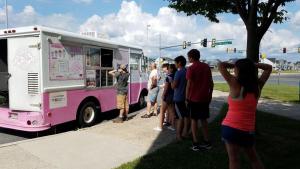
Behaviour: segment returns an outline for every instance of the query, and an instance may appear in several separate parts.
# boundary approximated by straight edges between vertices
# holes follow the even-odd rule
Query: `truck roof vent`
[[[34,95],[39,94],[39,80],[38,73],[28,73],[28,94]]]

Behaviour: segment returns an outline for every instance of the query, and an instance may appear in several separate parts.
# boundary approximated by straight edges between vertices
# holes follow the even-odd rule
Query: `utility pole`
[[[149,28],[152,26],[148,24],[147,27],[147,42],[149,39]]]
[[[7,29],[9,24],[8,23],[8,9],[7,0],[5,0],[5,4],[6,18],[6,27]]]
[[[161,32],[159,35],[159,60],[161,57]]]

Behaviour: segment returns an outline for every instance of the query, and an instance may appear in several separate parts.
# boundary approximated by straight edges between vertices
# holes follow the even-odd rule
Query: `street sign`
[[[225,45],[232,44],[232,41],[225,41],[221,42],[215,42],[215,45]]]

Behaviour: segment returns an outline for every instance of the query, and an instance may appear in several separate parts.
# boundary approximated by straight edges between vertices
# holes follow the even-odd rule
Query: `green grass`
[[[227,154],[224,146],[221,141],[220,130],[220,125],[221,121],[224,117],[227,110],[227,106],[224,106],[221,111],[220,115],[216,118],[214,122],[210,124],[210,133],[213,140],[213,150],[202,152],[194,152],[190,150],[191,141],[185,141],[178,143],[172,143],[152,153],[118,167],[117,169],[226,169],[228,165]],[[258,129],[260,134],[256,137],[258,153],[266,168],[273,169],[292,169],[299,168],[300,150],[300,121],[293,120],[286,118],[262,112],[258,112],[257,115]],[[250,164],[247,158],[242,154],[241,163],[241,169],[251,169]]]
[[[264,98],[277,100],[285,102],[299,103],[299,88],[294,86],[284,85],[273,85],[267,84],[263,89],[261,97]],[[229,88],[227,84],[225,83],[216,83],[214,87],[215,90],[219,90],[224,92],[228,92],[229,90]]]
[[[300,71],[298,70],[283,70],[285,71],[280,71],[280,73],[300,73]],[[273,70],[272,73],[278,73],[278,70]]]

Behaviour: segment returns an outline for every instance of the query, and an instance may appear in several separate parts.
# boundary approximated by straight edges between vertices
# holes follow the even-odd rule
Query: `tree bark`
[[[258,63],[259,59],[260,48],[260,44],[261,40],[259,36],[257,31],[255,30],[248,29],[247,32],[247,50],[246,55],[247,53],[247,58],[251,59],[252,60],[257,63]]]

